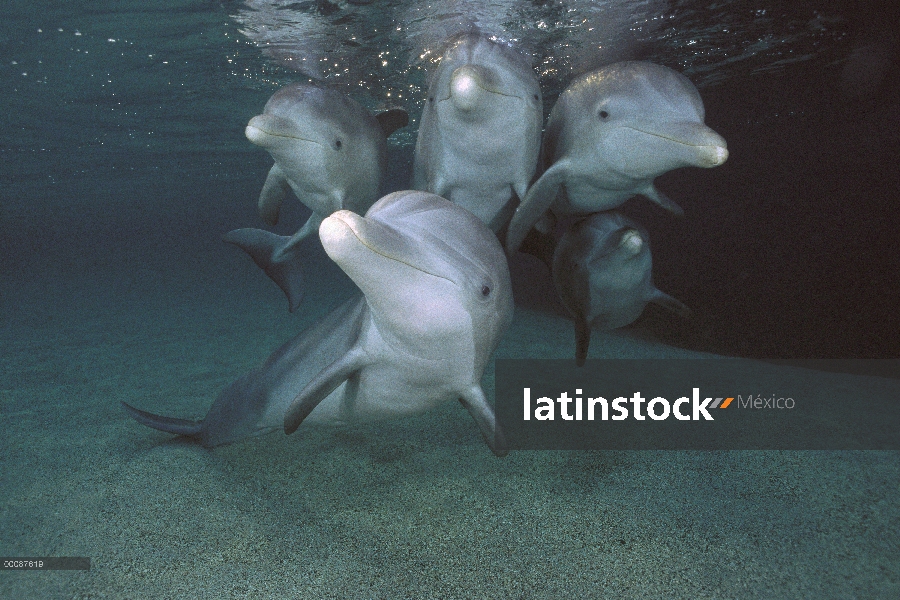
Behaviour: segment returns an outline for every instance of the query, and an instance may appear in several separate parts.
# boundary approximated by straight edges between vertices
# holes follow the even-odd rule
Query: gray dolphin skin
[[[428,96],[420,122],[414,157],[412,188],[436,193],[469,210],[496,232],[506,226],[516,206],[512,198],[522,199],[537,167],[543,116],[541,93],[537,78],[526,57],[510,47],[493,41],[478,33],[464,33],[451,38],[430,81]]]
[[[516,251],[530,230],[549,209],[553,216],[580,216],[617,208],[632,196],[643,195],[670,211],[681,215],[681,209],[653,186],[654,178],[676,168],[691,166],[708,168],[723,164],[729,156],[725,140],[704,123],[705,111],[698,91],[685,76],[667,67],[647,62],[629,61],[610,65],[575,79],[560,96],[551,112],[543,137],[542,160],[545,171],[530,188],[511,221],[505,244],[509,252]],[[552,226],[546,222],[538,227],[547,232]]]
[[[505,254],[495,235],[471,213],[434,194],[408,190],[387,195],[370,208],[365,217],[343,209],[324,219],[318,231],[326,252],[351,278],[362,292],[277,350],[265,363],[224,390],[201,423],[155,415],[124,405],[133,418],[152,428],[197,439],[209,448],[280,429],[292,434],[302,422],[336,424],[370,421],[426,411],[445,401],[459,400],[472,415],[489,447],[498,457],[506,454],[507,446],[480,382],[489,359],[512,318],[513,300]]]
[[[408,123],[408,115],[403,109],[392,109],[375,116],[349,97],[334,90],[314,85],[297,83],[281,88],[268,101],[262,114],[252,118],[245,129],[246,137],[253,143],[267,150],[275,161],[261,191],[258,206],[260,216],[269,226],[277,223],[281,204],[291,190],[313,213],[304,225],[292,236],[280,236],[261,229],[237,229],[225,235],[224,240],[243,248],[286,294],[292,312],[299,306],[303,293],[303,277],[297,245],[307,237],[316,232],[321,221],[336,210],[345,209],[363,213],[378,199],[386,161],[386,137]]]
[[[553,280],[560,298],[575,321],[576,343],[576,360],[579,366],[583,365],[588,352],[592,327],[609,330],[630,324],[639,317],[648,302],[656,303],[684,317],[689,316],[690,310],[679,301],[655,288],[652,282],[652,259],[647,231],[632,220],[617,211],[608,211],[594,214],[578,222],[564,234],[557,245],[553,260]]]

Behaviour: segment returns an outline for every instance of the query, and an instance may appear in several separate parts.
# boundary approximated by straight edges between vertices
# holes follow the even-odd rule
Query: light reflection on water
[[[662,0],[603,1],[445,0],[441,2],[405,1],[358,3],[342,2],[291,2],[287,0],[248,0],[233,14],[242,34],[259,46],[268,57],[289,69],[377,98],[418,102],[425,77],[420,72],[436,59],[441,42],[452,34],[473,26],[530,53],[548,96],[556,95],[572,75],[617,60],[642,57],[684,71],[700,87],[724,81],[736,72],[762,73],[795,62],[812,59],[824,53],[839,51],[846,38],[846,21],[838,14],[809,3],[787,6],[777,2],[674,2]]]
[[[58,173],[86,171],[107,160],[115,163],[125,151],[150,152],[161,157],[207,151],[243,154],[255,151],[242,137],[243,127],[277,86],[310,76],[342,89],[373,110],[400,105],[411,114],[412,124],[392,137],[393,145],[412,146],[429,72],[444,37],[472,25],[529,53],[541,80],[546,112],[573,74],[616,60],[634,58],[656,61],[684,72],[702,89],[747,74],[764,74],[801,60],[827,64],[849,57],[856,39],[838,5],[761,0],[755,3],[642,0],[619,2],[539,0],[345,1],[231,0],[223,3],[176,1],[163,4],[101,0],[90,4],[12,1],[0,23],[0,77],[6,82],[0,92],[5,104],[16,108],[0,115],[0,159],[19,163],[19,174],[43,176],[49,159]]]

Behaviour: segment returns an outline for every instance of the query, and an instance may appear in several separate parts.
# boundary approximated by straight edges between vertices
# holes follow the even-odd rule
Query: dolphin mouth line
[[[358,234],[351,224],[336,216],[337,219],[344,223],[353,234],[356,239],[364,246],[373,252],[389,260],[403,264],[419,272],[454,283],[453,281],[447,278],[428,271],[406,261],[387,254],[370,244]]]
[[[662,134],[644,130],[628,126],[622,126],[622,128],[630,129],[637,132],[667,140],[676,143],[694,148],[715,148],[720,146],[713,144],[695,144],[673,137]]]
[[[513,98],[524,102],[524,100],[521,96],[510,94],[505,94],[501,92],[485,88],[477,84],[475,84],[478,88],[484,91],[484,92],[508,98]],[[447,96],[442,98],[438,98],[438,102],[443,102],[452,98],[452,94],[448,92]]]
[[[320,145],[324,145],[321,142],[314,140],[296,136],[278,133],[273,132],[265,129],[253,126],[247,126],[247,129],[253,129],[265,135],[272,137],[276,137],[294,140],[303,141]]]

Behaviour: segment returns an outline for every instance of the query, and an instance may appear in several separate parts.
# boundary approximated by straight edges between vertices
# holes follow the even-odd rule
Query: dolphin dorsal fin
[[[390,135],[399,128],[405,127],[409,122],[409,116],[406,110],[399,108],[393,108],[375,115],[375,117],[379,124],[386,138]]]

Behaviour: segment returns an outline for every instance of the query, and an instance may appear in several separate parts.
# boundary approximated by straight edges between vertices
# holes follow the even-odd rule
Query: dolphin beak
[[[245,135],[250,142],[262,147],[270,147],[278,143],[278,139],[299,140],[313,142],[295,123],[287,119],[268,114],[264,114],[253,117],[245,128]]]
[[[472,110],[477,106],[486,91],[484,84],[483,69],[472,65],[465,65],[456,69],[451,76],[450,87],[450,95],[455,106],[461,110]]]
[[[675,122],[662,124],[657,128],[649,128],[645,132],[677,143],[686,146],[685,159],[689,161],[689,165],[706,168],[716,167],[724,163],[728,157],[727,143],[724,138],[703,123],[695,122]]]
[[[328,256],[346,271],[350,264],[358,262],[352,259],[358,257],[363,253],[372,252],[390,260],[400,262],[419,269],[410,263],[409,257],[414,255],[413,250],[401,235],[389,226],[375,220],[366,218],[347,210],[339,210],[323,220],[319,228],[319,236]],[[352,273],[347,274],[355,279]]]

